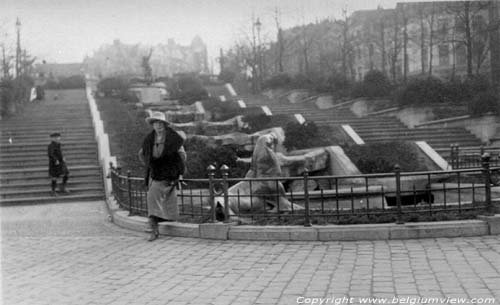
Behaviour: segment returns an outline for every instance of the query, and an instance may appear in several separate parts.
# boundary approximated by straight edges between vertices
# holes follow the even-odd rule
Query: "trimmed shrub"
[[[292,122],[296,122],[296,119],[291,115],[281,114],[270,116],[263,114],[257,115],[249,115],[243,116],[242,121],[249,125],[242,130],[247,133],[252,133],[260,131],[266,129],[274,127],[283,127]]]
[[[0,83],[0,103],[1,101],[0,107],[1,105],[0,113],[1,117],[3,117],[12,114],[15,101],[14,97],[14,95],[15,97],[13,80],[9,80],[5,79],[7,80],[2,80]]]
[[[363,174],[378,173],[386,173],[393,172],[395,164],[399,164],[402,171],[420,171],[425,169],[418,159],[418,155],[415,147],[409,143],[397,141],[394,142],[378,143],[359,145],[348,146],[343,148],[346,154]]]
[[[85,80],[83,75],[74,75],[69,77],[63,78],[61,78],[58,83],[58,88],[61,89],[80,89],[85,88]]]
[[[304,74],[297,74],[293,76],[291,83],[292,88],[297,89],[310,89],[314,87],[314,81],[308,75]]]
[[[432,77],[428,77],[426,78],[416,78],[409,81],[407,85],[396,90],[395,99],[398,104],[403,106],[425,104],[437,104],[445,102],[448,100],[446,87],[439,79]]]
[[[317,88],[322,92],[329,92],[334,95],[338,97],[344,97],[348,96],[351,89],[353,85],[351,80],[346,77],[340,73],[334,72],[328,78],[322,88]]]
[[[223,69],[218,76],[218,79],[226,83],[232,83],[234,80],[236,76],[236,73],[233,71],[227,69]]]
[[[368,71],[364,77],[363,82],[355,84],[352,93],[353,97],[367,97],[369,98],[384,97],[390,94],[391,89],[391,85],[389,80],[386,75],[382,72],[378,70],[372,70]]]
[[[289,88],[291,84],[292,80],[292,79],[289,74],[285,73],[281,73],[281,74],[274,75],[267,79],[263,81],[263,88],[266,89],[287,88]]]
[[[500,107],[498,95],[494,91],[490,90],[489,91],[478,93],[468,104],[468,112],[473,116],[479,116],[486,113],[492,113],[496,115],[500,113],[499,108]]]
[[[186,178],[207,178],[208,174],[207,167],[212,164],[218,171],[223,164],[225,164],[230,168],[229,177],[244,177],[248,169],[246,166],[242,166],[237,161],[238,156],[235,147],[231,146],[210,147],[204,142],[196,138],[188,138],[184,144],[187,155],[187,170],[184,176]],[[221,173],[217,171],[216,175],[220,175]]]
[[[97,86],[99,91],[103,93],[106,97],[115,96],[123,96],[126,92],[128,84],[128,83],[124,78],[116,77],[108,77],[103,79],[99,82]]]
[[[177,79],[177,90],[174,90],[172,95],[180,101],[181,103],[189,105],[197,101],[203,100],[207,98],[208,94],[207,90],[203,86],[201,80],[195,76],[186,74],[181,76]]]
[[[227,101],[223,102],[216,98],[212,97],[202,101],[203,106],[206,111],[211,113],[212,116],[211,121],[223,121],[234,117],[241,114],[241,109],[238,104],[233,101]]]
[[[327,139],[321,135],[316,124],[313,122],[307,121],[303,124],[296,122],[288,123],[285,128],[285,140],[283,144],[288,150],[292,150],[308,148],[326,146],[330,145]]]

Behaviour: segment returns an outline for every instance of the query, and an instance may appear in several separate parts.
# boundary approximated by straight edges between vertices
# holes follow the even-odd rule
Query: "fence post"
[[[133,214],[132,211],[132,197],[131,174],[130,170],[128,170],[127,173],[127,189],[128,193],[129,209],[129,216]]]
[[[450,144],[450,158],[452,170],[453,169],[457,168],[455,166],[455,153],[454,144]]]
[[[305,219],[304,226],[308,227],[312,226],[310,216],[309,196],[308,191],[308,172],[307,167],[304,171],[303,175],[304,189],[305,209]]]
[[[489,214],[493,214],[493,206],[491,198],[491,179],[490,166],[489,162],[491,157],[489,153],[484,153],[481,157],[483,171],[485,187],[485,198],[487,209],[487,213]]]
[[[215,222],[216,218],[215,216],[216,214],[214,198],[213,182],[215,174],[215,168],[213,165],[209,165],[207,168],[208,175],[209,179],[209,202],[211,210],[211,223]]]
[[[227,180],[229,173],[229,168],[227,165],[223,164],[220,169],[222,174],[223,182],[224,203],[224,207],[225,217],[226,215],[224,222],[230,222],[229,210],[228,193],[228,184]]]
[[[397,219],[396,224],[404,224],[404,222],[402,219],[401,195],[401,178],[400,173],[401,175],[401,170],[399,164],[396,164],[394,167],[396,182],[396,193],[397,213]]]

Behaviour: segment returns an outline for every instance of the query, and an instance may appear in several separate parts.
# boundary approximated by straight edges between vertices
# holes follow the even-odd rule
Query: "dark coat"
[[[54,177],[58,177],[62,174],[65,173],[66,166],[64,161],[62,152],[61,148],[61,144],[56,142],[52,141],[48,146],[49,169],[49,176]]]
[[[178,151],[182,147],[184,140],[177,132],[167,126],[163,152],[159,158],[153,158],[153,147],[155,140],[155,132],[154,130],[146,136],[143,142],[142,150],[145,166],[145,174],[144,179],[147,186],[149,183],[149,177],[155,180],[163,180],[174,181],[178,179],[180,175],[182,175],[184,171],[184,163]]]

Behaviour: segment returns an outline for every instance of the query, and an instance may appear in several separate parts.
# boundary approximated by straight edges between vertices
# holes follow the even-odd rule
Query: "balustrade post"
[[[127,185],[129,209],[129,216],[132,215],[132,193],[131,172],[129,171],[127,171]]]
[[[227,165],[223,164],[220,169],[222,174],[223,182],[224,203],[224,205],[225,218],[224,222],[230,222],[229,206],[228,193],[228,181],[227,181],[229,173],[229,168]]]
[[[109,162],[109,175],[105,178],[112,178],[113,173],[115,169],[114,170],[113,162]]]
[[[455,153],[454,144],[450,144],[450,161],[452,169],[455,169]]]
[[[213,165],[209,165],[207,168],[208,175],[209,179],[209,202],[211,210],[211,223],[215,222],[216,218],[216,214],[214,198],[214,187],[213,182],[215,174],[215,168]]]
[[[305,210],[305,217],[304,226],[308,227],[312,226],[311,220],[310,217],[310,206],[308,190],[308,176],[309,174],[307,169],[305,169],[303,175],[304,190]]]
[[[489,153],[484,153],[481,157],[482,164],[485,188],[485,199],[486,203],[487,211],[488,214],[492,214],[494,213],[493,208],[493,204],[491,198],[491,180],[490,163],[490,159],[491,157]]]
[[[396,188],[396,193],[397,213],[397,219],[396,224],[404,224],[404,222],[402,219],[401,195],[401,170],[399,164],[396,164],[394,167],[395,176]]]

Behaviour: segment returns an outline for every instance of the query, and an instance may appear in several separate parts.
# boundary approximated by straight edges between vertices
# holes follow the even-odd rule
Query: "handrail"
[[[381,213],[391,213],[397,216],[397,223],[402,223],[409,214],[434,213],[441,211],[451,211],[459,213],[469,210],[483,211],[490,214],[495,211],[498,198],[492,198],[493,173],[500,171],[500,167],[490,167],[490,157],[486,154],[481,158],[481,168],[470,168],[441,171],[401,172],[398,166],[392,173],[365,174],[361,175],[332,175],[312,176],[306,171],[303,176],[252,178],[228,178],[229,168],[223,165],[220,169],[223,177],[215,178],[215,167],[208,167],[208,178],[184,179],[179,180],[178,194],[181,215],[196,218],[201,222],[216,221],[222,212],[225,221],[242,217],[253,219],[269,218],[281,220],[285,218],[302,219],[304,225],[309,226],[315,219],[334,216],[338,219],[347,212],[350,216],[377,215]],[[121,208],[127,210],[133,215],[147,215],[146,197],[147,189],[143,182],[143,178],[132,177],[129,172],[125,175],[111,165],[110,175],[114,195]],[[280,190],[285,184],[289,189],[284,193]],[[266,208],[270,203],[274,206],[270,211]],[[231,186],[237,184],[241,186],[233,190]],[[219,204],[223,209],[216,212]]]

